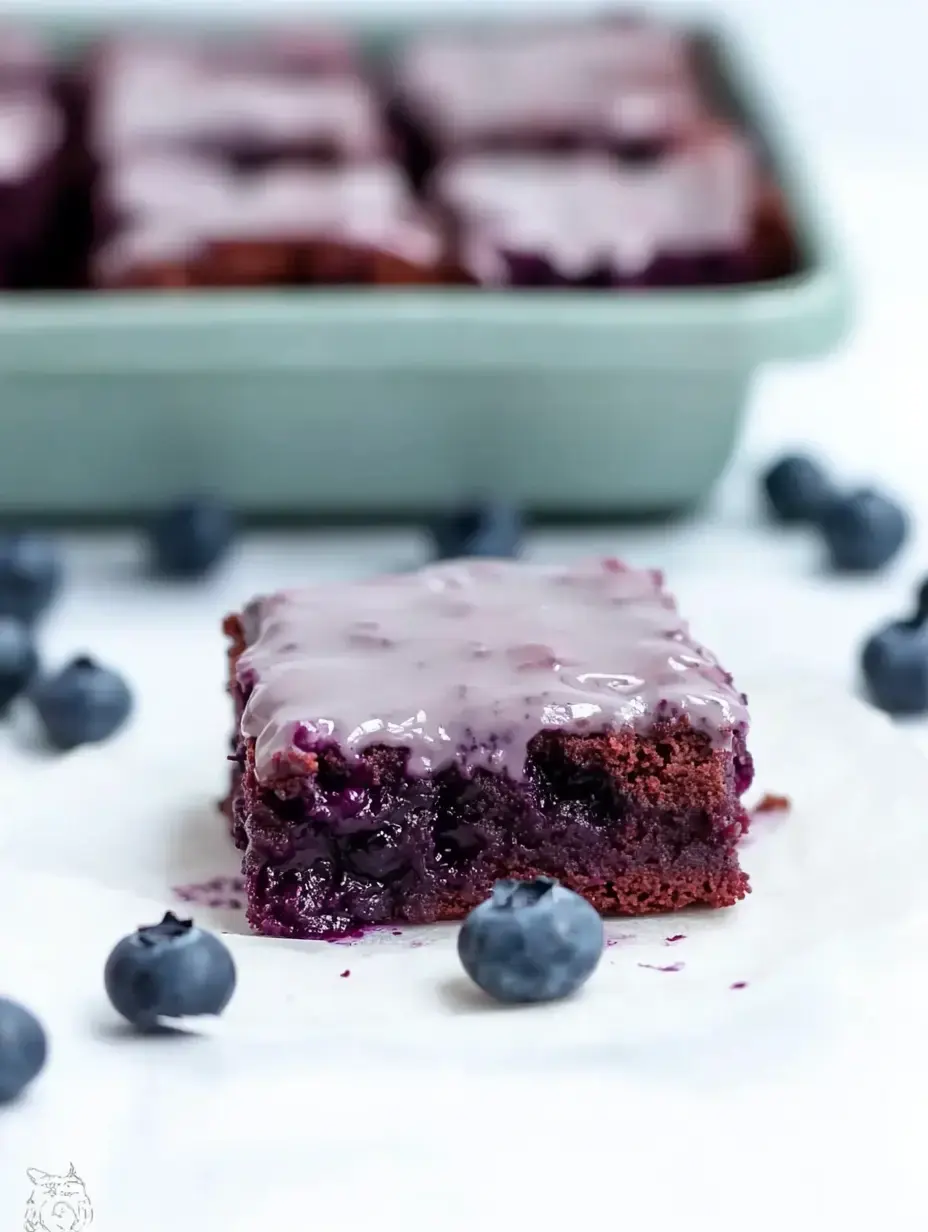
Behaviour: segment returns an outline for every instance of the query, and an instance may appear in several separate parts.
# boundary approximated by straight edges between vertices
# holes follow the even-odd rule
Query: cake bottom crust
[[[556,880],[586,898],[603,917],[630,917],[673,912],[697,905],[715,909],[733,906],[751,892],[748,876],[734,863],[714,869],[668,870],[634,869],[605,880],[563,870]],[[261,866],[246,873],[247,917],[250,927],[262,935],[290,938],[317,939],[341,935],[373,926],[406,923],[422,924],[459,921],[488,897],[493,881],[499,878],[530,879],[552,875],[550,867],[526,864],[502,867],[480,887],[439,889],[428,912],[396,910],[392,918],[369,920],[364,916],[308,918],[297,893],[268,893]]]

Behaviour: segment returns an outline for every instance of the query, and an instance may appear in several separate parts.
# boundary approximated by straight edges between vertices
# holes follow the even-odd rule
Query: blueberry
[[[457,511],[436,520],[430,528],[434,546],[434,557],[439,560],[463,557],[508,558],[519,555],[523,530],[522,518],[518,509],[509,503],[481,503]]]
[[[569,996],[587,980],[599,962],[604,945],[603,923],[594,908],[583,898],[549,878],[540,877],[530,882],[506,880],[497,882],[490,899],[478,906],[466,919],[458,936],[458,953],[466,972],[485,993],[502,1002],[515,1003],[551,1001]]]
[[[192,579],[204,576],[214,569],[227,553],[235,538],[236,524],[232,511],[220,502],[205,498],[188,498],[167,509],[154,519],[148,530],[153,571],[166,578]]]
[[[36,1078],[46,1063],[48,1048],[46,1032],[37,1018],[27,1009],[15,1001],[0,996],[0,1104],[13,1100]]]
[[[219,937],[167,912],[159,924],[141,927],[133,934],[122,939],[111,952],[106,964],[104,978],[107,995],[114,1008],[128,1021],[140,1027],[154,1027],[160,1018],[179,1018],[219,1014],[226,1008],[235,990],[236,970],[231,954]]]
[[[75,659],[58,674],[39,681],[31,691],[30,696],[49,743],[55,749],[66,751],[87,744],[99,743],[111,737],[128,720],[134,702],[128,686],[118,673],[97,663],[86,655]]]
[[[898,553],[908,534],[909,524],[906,514],[895,501],[870,488],[862,488],[832,501],[822,513],[819,524],[831,565],[835,570],[845,572],[874,572],[885,566]]]
[[[39,659],[31,633],[27,626],[15,618],[0,616],[0,717],[4,714],[10,704],[30,684],[38,669]]]
[[[873,704],[889,714],[902,716],[928,713],[928,580],[920,587],[916,611],[910,619],[891,622],[875,632],[864,645],[861,657],[861,666],[868,694]]]
[[[788,455],[776,462],[763,476],[762,483],[768,506],[773,517],[784,523],[815,522],[834,496],[832,486],[825,472],[817,462],[810,458],[800,455]]]
[[[63,572],[61,561],[55,545],[51,540],[37,534],[19,534],[0,537],[0,615],[11,616],[30,625],[45,611],[60,588]]]

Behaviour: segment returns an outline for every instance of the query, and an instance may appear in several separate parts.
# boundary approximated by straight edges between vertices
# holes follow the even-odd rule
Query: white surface
[[[531,1027],[532,1048],[566,1064],[576,1049],[673,1039],[730,1019],[740,1008],[732,1005],[731,983],[747,981],[756,1000],[792,977],[798,960],[826,962],[817,949],[839,942],[856,954],[918,906],[928,854],[928,827],[923,826],[918,803],[928,795],[928,760],[884,719],[831,688],[794,680],[778,683],[747,680],[756,716],[751,745],[766,787],[796,801],[788,820],[776,813],[759,817],[743,851],[755,891],[733,911],[667,915],[609,925],[614,943],[596,992],[555,1014],[541,1013]],[[242,912],[181,906],[173,888],[239,871],[240,863],[215,804],[226,785],[229,718],[213,621],[170,620],[165,611],[137,621],[119,656],[138,692],[141,709],[131,727],[110,744],[37,764],[35,751],[14,738],[0,748],[0,863],[63,875],[77,874],[115,890],[145,895],[192,914],[208,927],[248,933]],[[260,942],[265,963],[273,964],[241,1011],[242,1028],[259,1040],[309,1040],[328,1053],[355,1038],[372,1052],[447,1055],[450,1048],[471,1069],[517,1063],[527,1020],[517,1015],[462,1015],[454,927],[378,931],[363,942],[298,946],[305,969],[291,970],[293,954],[277,942]],[[175,680],[184,680],[185,707],[178,715]],[[355,975],[346,989],[334,982],[347,966]],[[677,973],[650,970],[678,962],[685,966]],[[815,737],[799,716],[816,715]],[[869,904],[866,915],[848,909],[859,900]],[[49,799],[70,802],[67,808],[48,808]],[[904,786],[887,794],[886,781]]]
[[[732,573],[746,580],[751,557],[781,561],[776,628],[803,617],[790,596],[808,593],[809,638],[828,643],[827,614],[839,609],[826,585],[784,584],[796,562],[763,532],[732,523],[663,539],[601,535],[600,544],[668,562],[700,630],[742,659],[741,681],[754,692],[760,790],[786,791],[797,803],[791,818],[764,822],[744,858],[757,883],[753,897],[729,914],[612,927],[637,936],[612,947],[581,1000],[532,1012],[482,1012],[462,990],[447,932],[345,945],[295,946],[234,937],[241,989],[227,1020],[211,1038],[138,1042],[115,1029],[100,988],[102,963],[117,936],[158,915],[170,884],[214,873],[230,856],[212,802],[222,787],[226,722],[217,621],[245,593],[306,578],[408,564],[419,544],[403,535],[253,540],[216,583],[189,591],[141,586],[132,542],[74,546],[70,586],[44,641],[51,662],[87,647],[124,669],[139,689],[135,724],[110,745],[54,760],[37,755],[19,725],[0,744],[0,985],[32,1004],[49,1023],[55,1049],[48,1071],[24,1101],[0,1114],[0,1227],[16,1229],[29,1188],[26,1167],[64,1173],[73,1160],[97,1208],[95,1227],[131,1232],[254,1229],[297,1209],[314,1228],[464,1229],[491,1208],[500,1226],[521,1218],[543,1184],[547,1197],[532,1226],[553,1227],[571,1211],[576,1227],[620,1202],[623,1220],[651,1226],[735,1229],[751,1209],[753,1228],[772,1227],[802,1203],[801,1229],[826,1216],[837,1226],[879,1209],[902,1229],[915,1206],[910,1126],[928,1092],[920,1034],[927,1025],[919,905],[928,853],[923,811],[928,765],[906,735],[855,703],[835,681],[807,682],[754,642],[775,586],[734,596]],[[158,899],[151,903],[55,878],[72,871]],[[566,555],[580,546],[549,535],[535,544],[538,555]],[[640,961],[687,964],[676,974],[638,968]],[[12,872],[11,856],[50,873]]]
[[[139,1041],[121,1029],[102,996],[101,968],[114,941],[170,904],[169,884],[216,870],[223,822],[209,807],[221,782],[223,743],[222,669],[208,608],[221,606],[220,585],[203,604],[166,596],[152,611],[113,581],[106,601],[74,598],[69,627],[106,629],[111,655],[136,681],[141,703],[135,724],[110,745],[41,763],[20,730],[0,744],[0,988],[22,996],[49,1025],[54,1049],[49,1067],[24,1100],[0,1114],[0,1227],[16,1229],[27,1194],[26,1167],[64,1173],[72,1161],[87,1185],[101,1229],[253,1230],[297,1207],[314,1227],[465,1228],[489,1202],[500,1220],[517,1219],[556,1157],[559,1186],[532,1223],[550,1228],[560,1201],[579,1219],[605,1204],[622,1166],[622,1219],[651,1227],[736,1228],[765,1185],[778,1188],[751,1226],[762,1228],[787,1195],[827,1207],[837,1227],[879,1200],[905,1215],[908,1118],[928,1090],[924,1073],[889,1066],[907,1056],[898,1033],[924,1021],[923,986],[880,989],[889,960],[904,962],[915,950],[908,920],[919,899],[928,849],[922,806],[928,790],[928,761],[886,721],[825,685],[754,682],[761,782],[793,795],[793,814],[762,819],[743,856],[756,884],[753,896],[730,912],[610,925],[611,934],[636,934],[610,948],[582,996],[564,1005],[510,1012],[487,1008],[460,979],[450,929],[412,930],[348,944],[298,945],[232,936],[240,989],[224,1020],[204,1037]],[[68,869],[150,894],[149,901],[56,876]],[[866,1150],[870,1168],[862,1183],[832,1189],[837,1175]],[[901,1106],[875,1137],[873,1092]],[[832,1136],[818,1142],[814,1177],[801,1161],[816,1123]],[[702,1141],[730,1179],[707,1186]],[[172,673],[186,679],[187,701],[177,708]],[[863,1072],[847,1064],[873,1037]],[[669,974],[637,966],[679,962],[685,969]],[[11,855],[47,871],[13,869]]]
[[[343,1041],[253,1050],[232,1037],[139,1040],[118,1029],[100,1004],[100,955],[151,906],[61,883],[42,885],[1,877],[0,920],[18,923],[34,914],[38,894],[53,890],[66,926],[34,930],[33,996],[56,1032],[52,1065],[26,1101],[3,1114],[0,1201],[3,1229],[17,1232],[28,1191],[26,1167],[64,1173],[72,1161],[96,1208],[95,1228],[134,1232],[252,1232],[259,1227],[434,1229],[591,1227],[612,1209],[627,1226],[695,1229],[859,1227],[921,1228],[921,1144],[915,1132],[926,1092],[923,1072],[912,1070],[903,1087],[885,1047],[860,1064],[861,1045],[885,1027],[881,1003],[857,1005],[858,1031],[839,1032],[841,1013],[854,1006],[848,995],[833,996],[829,973],[787,1003],[753,1014],[744,992],[743,1014],[710,1036],[686,1036],[658,1048],[605,1042],[566,1058],[532,1046],[534,1014],[524,1016],[522,1062],[510,1068],[463,1063],[451,1052],[442,1066],[373,1048],[368,1057]],[[893,1004],[895,1049],[914,1046],[928,1024],[921,999]],[[254,969],[241,961],[243,994]]]

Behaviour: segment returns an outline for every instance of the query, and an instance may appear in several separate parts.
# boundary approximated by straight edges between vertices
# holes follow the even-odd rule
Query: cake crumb
[[[788,811],[792,808],[792,803],[789,797],[782,795],[766,793],[752,810],[753,815],[763,814],[767,813]]]
[[[645,963],[638,963],[638,967],[665,973],[675,973],[681,971],[686,965],[682,962],[676,962],[669,965],[660,965]]]
[[[346,969],[340,973],[340,978],[345,978],[350,977],[351,973],[350,969]]]

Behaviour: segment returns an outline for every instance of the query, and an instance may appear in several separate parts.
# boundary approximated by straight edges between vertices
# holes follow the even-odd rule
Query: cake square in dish
[[[95,254],[92,269],[94,285],[113,288],[238,287],[273,285],[428,283],[441,279],[445,245],[441,230],[414,196],[398,165],[387,161],[336,167],[282,165],[240,175],[222,160],[192,152],[148,152],[115,159],[99,178],[97,230],[104,237]]]
[[[687,130],[706,110],[694,67],[690,38],[670,25],[639,18],[620,17],[565,23],[512,26],[423,35],[410,41],[395,65],[395,91],[400,111],[437,159],[467,152],[607,148],[622,155],[641,157],[655,152]]]
[[[242,849],[250,925],[261,934],[314,939],[386,922],[420,923],[459,919],[486,897],[497,878],[551,876],[586,896],[603,914],[642,914],[699,905],[730,907],[749,891],[736,851],[748,823],[740,798],[752,781],[746,700],[710,653],[694,641],[657,574],[606,560],[565,567],[501,561],[453,561],[407,574],[285,592],[255,600],[225,623],[229,646],[229,687],[236,718],[229,816],[235,841]]]
[[[61,176],[61,162],[65,139],[65,120],[54,93],[51,66],[41,46],[15,31],[0,30],[0,287],[28,285],[47,235]]]
[[[351,41],[341,36],[303,31],[287,37],[266,35],[244,42],[203,42],[132,38],[109,40],[98,49],[89,64],[89,143],[94,156],[103,161],[127,151],[177,147],[221,154],[244,166],[282,158],[302,158],[333,163],[380,157],[387,151],[388,136],[382,110]]]
[[[433,193],[453,219],[458,261],[480,285],[602,286],[697,285],[747,281],[763,276],[761,253],[755,239],[763,184],[753,149],[747,139],[723,127],[709,126],[645,166],[627,167],[604,154],[577,154],[563,157],[541,156],[469,155],[442,163],[433,179]]]

